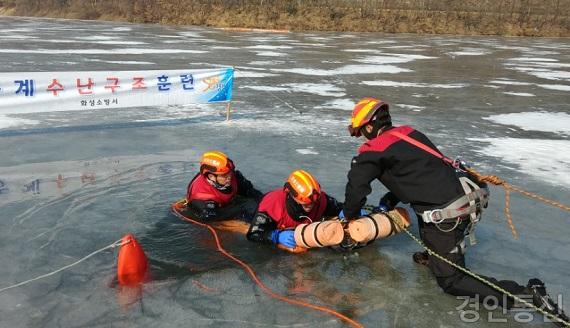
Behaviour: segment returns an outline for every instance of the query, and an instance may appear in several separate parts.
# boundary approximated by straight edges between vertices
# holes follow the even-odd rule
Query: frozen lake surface
[[[262,192],[278,188],[291,171],[300,167],[314,173],[326,191],[343,201],[346,172],[360,142],[349,137],[346,129],[353,104],[365,95],[390,102],[394,124],[409,124],[426,133],[450,157],[460,156],[482,172],[495,174],[514,184],[567,204],[570,196],[570,40],[515,38],[399,35],[364,33],[291,33],[285,34],[239,33],[204,28],[0,17],[0,72],[176,69],[236,66],[232,121],[224,122],[223,106],[195,105],[171,107],[17,114],[17,110],[0,114],[0,289],[57,269],[115,241],[128,232],[135,233],[151,261],[153,280],[145,285],[142,300],[127,308],[118,305],[119,290],[114,281],[116,255],[107,250],[62,273],[0,294],[0,327],[340,327],[346,324],[321,313],[275,301],[262,293],[242,270],[216,252],[208,231],[181,221],[169,213],[169,205],[184,195],[186,185],[196,172],[200,153],[210,149],[225,151]],[[251,263],[268,286],[281,293],[331,307],[369,327],[489,327],[503,325],[488,318],[506,318],[512,327],[529,326],[515,321],[512,314],[482,310],[476,323],[461,322],[460,301],[442,292],[427,270],[414,264],[410,256],[420,248],[403,234],[348,255],[321,249],[297,256],[247,242],[243,237],[225,233],[222,238],[228,250]],[[513,240],[503,215],[504,191],[492,187],[492,202],[478,229],[478,245],[468,249],[468,266],[478,273],[526,283],[531,276],[543,278],[552,296],[568,297],[570,260],[570,214],[514,194],[511,207],[521,239]],[[375,203],[385,190],[378,184],[368,203]],[[531,325],[545,326],[538,318]]]

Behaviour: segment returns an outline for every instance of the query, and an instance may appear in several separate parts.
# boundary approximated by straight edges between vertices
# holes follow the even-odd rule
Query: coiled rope
[[[260,288],[264,292],[271,297],[287,303],[316,310],[336,317],[344,321],[350,325],[357,328],[363,328],[364,326],[358,322],[336,311],[326,307],[316,305],[303,301],[290,298],[279,294],[273,291],[262,282],[250,265],[231,254],[223,248],[216,230],[208,224],[197,221],[185,216],[178,212],[178,206],[183,206],[187,202],[184,199],[172,205],[172,211],[174,215],[183,220],[208,229],[214,238],[216,244],[217,250],[225,256],[243,267],[246,272],[250,275],[252,279]]]
[[[11,286],[5,287],[0,289],[0,293],[5,291],[11,289],[25,285],[34,281],[40,280],[53,275],[70,268],[84,261],[97,254],[109,249],[125,245],[131,242],[129,241],[122,243],[122,238],[113,243],[95,251],[84,257],[72,263],[61,268],[46,274],[24,281]]]
[[[518,233],[513,223],[512,215],[510,211],[510,197],[511,191],[514,191],[533,199],[540,201],[544,203],[561,209],[570,212],[570,206],[565,205],[556,201],[546,198],[542,196],[525,190],[519,187],[510,184],[494,175],[484,175],[471,168],[465,168],[466,171],[474,176],[481,181],[493,184],[494,185],[503,187],[505,191],[505,203],[504,212],[509,226],[515,239],[518,239]]]

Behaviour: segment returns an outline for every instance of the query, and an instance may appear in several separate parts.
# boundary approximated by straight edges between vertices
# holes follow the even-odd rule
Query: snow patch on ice
[[[266,51],[264,52],[257,52],[258,57],[259,56],[276,57],[280,57],[285,55],[287,54],[275,52],[270,51]]]
[[[210,48],[218,50],[232,50],[239,49],[239,47],[225,46],[213,46]]]
[[[347,65],[336,69],[328,70],[322,69],[302,68],[280,69],[272,69],[273,71],[294,73],[297,74],[313,76],[327,76],[359,74],[379,74],[381,73],[394,74],[406,72],[411,72],[412,70],[407,69],[398,67],[393,65]]]
[[[479,151],[486,156],[492,156],[500,158],[506,162],[519,165],[521,174],[525,173],[547,182],[558,185],[570,187],[570,141],[564,140],[528,139],[504,138],[469,138],[469,140],[479,142],[488,142],[490,145]]]
[[[113,40],[110,40],[106,41],[99,41],[89,42],[92,43],[96,44],[113,45],[140,45],[147,44],[146,42],[138,41],[127,41]]]
[[[385,49],[404,49],[417,48],[417,46],[415,45],[397,45],[393,46],[389,46],[383,47]]]
[[[284,63],[283,61],[279,61],[275,60],[277,61],[253,61],[248,63],[248,65],[269,66],[278,65]]]
[[[514,125],[526,131],[537,131],[559,133],[570,135],[570,114],[562,112],[525,112],[521,113],[515,113],[494,115],[482,118],[499,124],[510,125]]]
[[[527,97],[534,97],[535,95],[530,93],[516,92],[503,92],[504,94],[516,96]]]
[[[240,77],[247,78],[253,78],[264,77],[277,76],[277,74],[268,73],[262,72],[255,72],[239,70],[236,70],[235,73],[235,77],[240,78]]]
[[[119,48],[115,49],[70,49],[66,50],[52,49],[0,49],[0,53],[22,53],[45,54],[163,54],[186,53],[206,53],[209,51],[199,50],[177,49],[155,49],[133,48]]]
[[[494,84],[513,85],[520,85],[518,86],[532,85],[532,83],[525,82],[521,82],[510,80],[493,80],[488,82]]]
[[[491,53],[490,51],[485,49],[471,48],[465,48],[460,51],[450,52],[445,53],[451,56],[477,56],[486,55]]]
[[[397,42],[393,40],[374,40],[365,42],[367,44],[392,44]]]
[[[138,61],[110,61],[98,59],[92,59],[86,58],[85,61],[95,62],[99,62],[115,64],[119,64],[138,65],[153,65],[156,64],[152,62]]]
[[[247,88],[245,89],[250,89],[258,91],[276,92],[283,91],[289,91],[289,89],[287,88],[282,87],[266,86],[241,86],[238,88],[242,89]]]
[[[532,62],[555,62],[559,61],[557,59],[547,58],[529,57],[519,57],[515,58],[511,58],[508,60],[513,61]]]
[[[362,81],[361,84],[373,86],[397,87],[404,87],[427,88],[440,88],[444,89],[463,88],[467,86],[466,84],[435,84],[421,83],[405,82],[401,82],[381,80],[382,81]]]
[[[555,80],[559,80],[570,81],[570,72],[566,71],[559,71],[543,70],[541,71],[537,71],[531,72],[528,74],[544,79]]]
[[[11,39],[15,40],[26,39],[37,39],[38,37],[26,35],[2,35],[1,37],[0,35],[0,39]]]
[[[378,51],[375,49],[343,49],[342,51],[346,52],[359,53],[373,53]]]
[[[554,84],[537,84],[539,87],[551,90],[566,91],[570,91],[570,85]]]
[[[19,118],[11,117],[4,115],[0,115],[0,129],[11,128],[24,125],[32,125],[39,124],[39,121],[32,120]]]
[[[329,101],[320,106],[316,106],[316,108],[323,109],[338,109],[343,110],[352,111],[353,108],[355,104],[356,103],[352,100],[348,99],[334,99],[336,100]]]
[[[178,32],[177,34],[185,37],[194,38],[200,38],[203,36],[199,33],[190,31],[186,31],[184,32]]]
[[[553,80],[559,80],[570,81],[570,71],[565,71],[551,70],[546,68],[522,66],[505,65],[510,69],[516,70],[522,72],[535,76],[539,78]]]
[[[319,95],[324,96],[340,97],[345,96],[344,89],[331,84],[306,83],[290,83],[282,85],[290,87],[293,92],[301,92]]]
[[[400,108],[406,109],[410,109],[417,112],[421,111],[427,107],[421,106],[412,105],[404,104],[393,104],[396,106]]]
[[[287,49],[291,49],[294,47],[283,45],[258,45],[254,46],[250,46],[245,48],[251,49],[270,50]]]
[[[73,38],[77,40],[94,41],[100,41],[115,40],[121,37],[116,36],[111,36],[95,35],[91,35],[93,36],[77,37]]]
[[[357,59],[355,61],[367,64],[392,64],[405,63],[421,59],[433,59],[437,57],[424,56],[422,55],[400,54],[390,54],[392,55],[385,54],[387,55],[368,56],[363,58]]]
[[[317,155],[320,154],[312,149],[296,149],[295,151],[301,154],[306,155]]]

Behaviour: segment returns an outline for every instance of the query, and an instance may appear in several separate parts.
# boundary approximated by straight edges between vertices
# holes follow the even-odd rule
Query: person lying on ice
[[[301,224],[321,221],[322,219],[336,216],[342,208],[342,204],[324,192],[315,178],[308,172],[301,170],[296,170],[290,174],[283,188],[276,189],[264,195],[258,207],[246,236],[249,241],[268,244],[275,244],[281,248],[294,250],[297,245],[294,236],[294,228]]]
[[[234,163],[224,153],[217,151],[208,151],[202,155],[200,163],[200,171],[190,182],[187,188],[187,193],[186,197],[187,205],[187,210],[191,216],[204,221],[235,219],[242,219],[249,222],[253,216],[262,193],[255,188],[250,181],[245,178],[240,171],[235,169]]]
[[[366,202],[367,195],[371,193],[371,183],[377,178],[389,191],[381,200],[380,206],[388,210],[394,207],[398,202],[409,203],[417,214],[421,238],[426,246],[461,267],[465,267],[465,238],[479,218],[487,203],[488,195],[485,185],[472,176],[442,160],[442,154],[425,135],[409,126],[392,127],[388,104],[373,98],[364,98],[354,106],[349,131],[352,137],[364,136],[366,142],[359,148],[358,155],[352,159],[345,192],[344,215],[349,222],[358,218],[360,209]],[[423,258],[443,291],[451,295],[460,296],[477,297],[482,302],[490,295],[505,308],[514,307],[514,300],[500,292],[433,256],[418,252],[413,259]],[[533,302],[536,306],[566,321],[568,318],[546,292],[544,284],[541,280],[534,278],[529,280],[527,286],[520,285],[514,281],[505,280],[501,281],[490,277],[484,278],[511,293]],[[564,323],[552,321],[563,327]]]

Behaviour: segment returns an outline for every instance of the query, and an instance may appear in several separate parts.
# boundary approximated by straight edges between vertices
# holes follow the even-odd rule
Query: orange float
[[[119,251],[117,267],[117,276],[119,284],[123,286],[134,286],[143,283],[147,277],[148,273],[148,260],[141,246],[132,234],[127,234],[122,239],[122,243]]]

